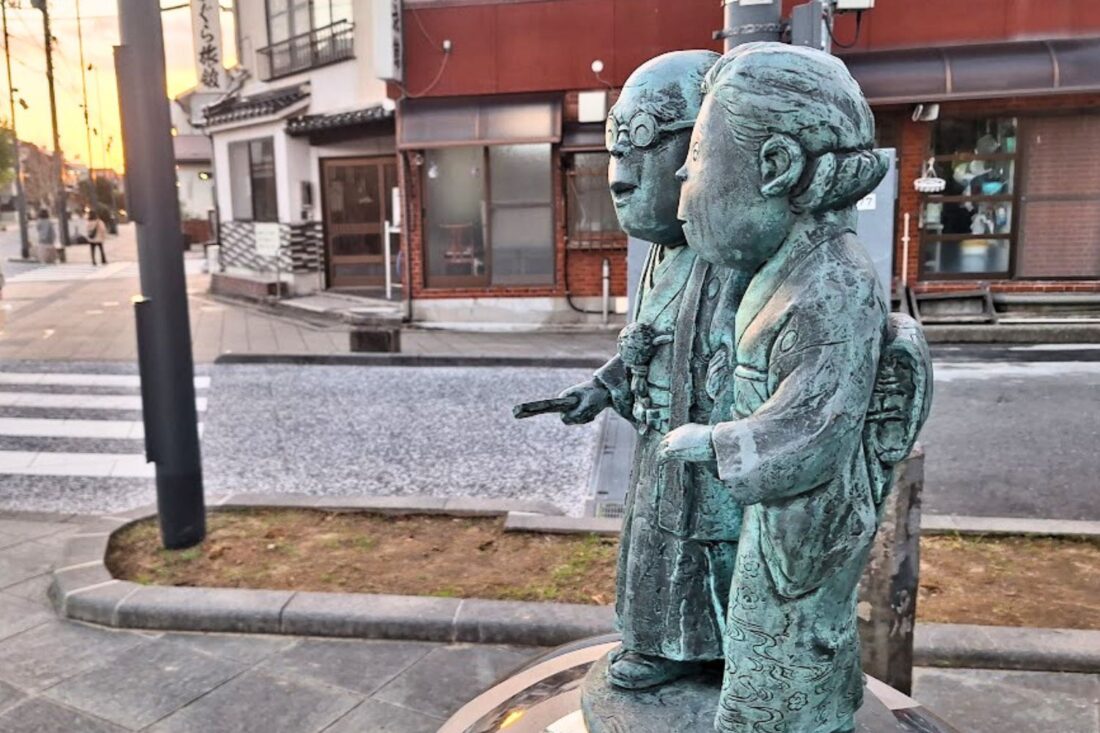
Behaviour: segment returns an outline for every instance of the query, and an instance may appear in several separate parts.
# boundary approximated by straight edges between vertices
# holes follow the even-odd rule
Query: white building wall
[[[287,169],[288,162],[285,144],[281,139],[286,138],[284,119],[265,123],[244,126],[230,130],[223,130],[212,135],[213,145],[213,160],[217,184],[216,191],[220,219],[224,221],[235,219],[229,178],[232,174],[229,163],[229,147],[232,143],[257,139],[265,137],[273,137],[276,175],[276,185],[279,217],[280,221],[289,222],[290,210],[288,187],[289,175]]]
[[[358,109],[382,102],[387,99],[385,83],[376,78],[371,51],[373,29],[369,0],[355,0],[352,9],[352,22],[354,26],[354,58],[264,82],[259,79],[256,51],[268,46],[265,9],[265,0],[237,0],[241,29],[240,65],[249,72],[249,78],[241,90],[244,95],[254,94],[269,89],[309,82],[311,89],[310,114],[315,114]]]
[[[182,219],[206,219],[208,212],[214,208],[213,179],[203,180],[199,177],[200,172],[210,170],[210,165],[206,163],[200,164],[185,163],[177,165],[177,178]]]

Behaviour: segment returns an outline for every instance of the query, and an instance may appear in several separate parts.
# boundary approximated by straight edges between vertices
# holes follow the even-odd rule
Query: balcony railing
[[[258,76],[262,81],[268,81],[310,69],[352,58],[354,54],[353,33],[353,24],[345,19],[257,50]]]

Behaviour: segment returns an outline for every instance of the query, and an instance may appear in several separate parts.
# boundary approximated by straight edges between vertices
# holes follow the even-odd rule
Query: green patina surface
[[[611,189],[624,231],[655,242],[644,271],[635,318],[620,336],[620,352],[589,381],[565,391],[577,400],[562,419],[584,423],[611,406],[639,430],[620,558],[616,606],[624,645],[610,656],[606,678],[620,689],[650,689],[697,672],[707,661],[725,660],[713,725],[719,732],[834,733],[853,730],[863,690],[856,626],[856,589],[881,516],[894,465],[908,454],[927,415],[931,397],[931,362],[920,328],[909,318],[890,314],[869,258],[855,237],[855,203],[880,182],[887,162],[873,150],[873,117],[859,88],[840,60],[819,52],[780,44],[747,44],[720,58],[707,52],[680,52],[655,58],[632,74],[607,124]]]

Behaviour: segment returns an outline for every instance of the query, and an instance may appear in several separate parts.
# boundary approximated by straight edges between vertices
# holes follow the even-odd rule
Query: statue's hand
[[[611,395],[608,390],[594,378],[585,382],[569,387],[558,395],[563,398],[574,396],[578,399],[575,407],[562,413],[561,418],[565,424],[581,424],[591,422],[606,408],[612,405]]]
[[[712,427],[708,425],[694,424],[686,424],[669,432],[660,443],[657,453],[657,459],[660,464],[673,460],[677,460],[689,463],[706,463],[716,461],[712,440]]]

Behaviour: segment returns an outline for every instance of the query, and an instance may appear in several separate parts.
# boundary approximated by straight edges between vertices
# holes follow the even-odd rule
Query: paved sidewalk
[[[46,598],[50,569],[60,547],[86,517],[0,513],[0,729],[6,733],[120,733],[124,731],[254,733],[432,733],[456,708],[541,651],[537,648],[382,641],[339,640],[223,634],[143,633],[110,630],[58,620]],[[1100,678],[1096,675],[918,668],[915,697],[938,714],[971,733],[1100,733],[1097,717]]]
[[[79,526],[63,517],[0,514],[0,729],[6,733],[114,733],[124,731],[250,733],[375,733],[431,733],[458,707],[541,650],[534,648],[390,641],[346,641],[264,636],[120,632],[58,620],[45,597],[50,565],[65,538]]]

